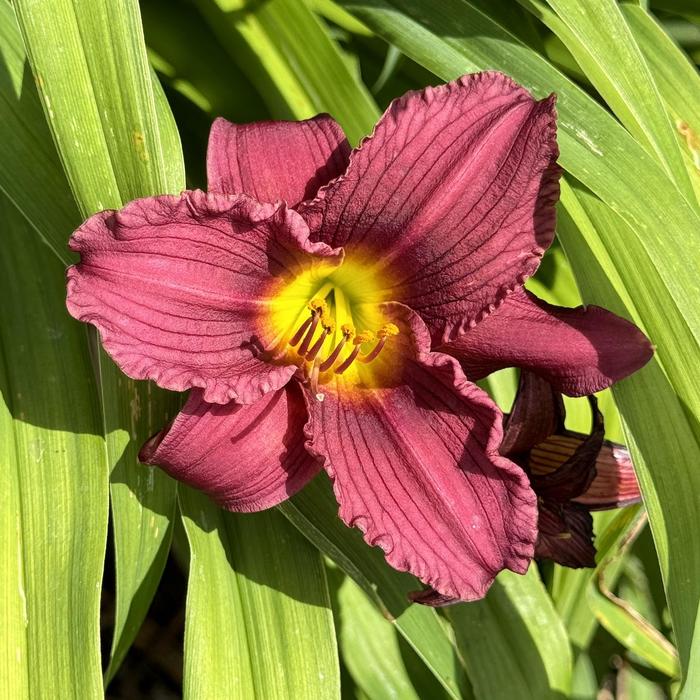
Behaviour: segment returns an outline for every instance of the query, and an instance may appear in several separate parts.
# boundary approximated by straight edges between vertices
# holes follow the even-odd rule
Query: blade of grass
[[[346,577],[338,592],[338,602],[340,610],[340,630],[339,639],[343,660],[356,685],[372,700],[391,700],[398,698],[405,700],[420,700],[419,690],[414,685],[404,660],[397,631],[381,613],[357,584],[350,577]],[[440,697],[441,687],[430,688],[431,698]]]
[[[5,471],[0,497],[0,612],[3,631],[0,637],[0,696],[7,698],[80,697],[103,698],[99,636],[100,590],[108,522],[108,470],[99,409],[88,354],[87,333],[67,315],[63,300],[64,276],[62,266],[33,233],[29,225],[4,195],[0,195],[0,215],[4,244],[0,264],[0,292],[3,300],[0,316],[0,419],[2,462]]]
[[[624,2],[620,7],[631,31],[645,58],[653,74],[655,82],[677,130],[679,126],[678,122],[684,123],[690,127],[690,133],[699,138],[700,132],[700,75],[697,68],[651,15],[641,7]],[[695,144],[695,153],[690,149],[687,140],[682,146],[686,155],[686,164],[696,188],[696,193],[700,200],[700,140]]]
[[[294,698],[334,699],[340,696],[338,659],[325,570],[319,553],[278,513],[271,511],[253,514],[235,515],[216,508],[205,496],[183,487],[180,491],[180,502],[191,553],[185,637],[184,697],[198,700],[202,698],[239,698],[267,700]]]
[[[68,265],[72,260],[66,246],[66,235],[79,221],[79,215],[73,199],[66,195],[67,183],[39,102],[30,69],[26,61],[26,53],[12,7],[7,3],[0,3],[0,124],[6,136],[0,140],[0,190],[24,215],[34,234],[47,244],[58,260]],[[43,193],[42,197],[35,196],[38,189]]]

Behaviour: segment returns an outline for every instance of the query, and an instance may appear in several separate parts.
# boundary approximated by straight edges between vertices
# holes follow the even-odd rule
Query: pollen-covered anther
[[[394,323],[386,323],[377,332],[376,334],[378,341],[374,348],[370,352],[365,355],[361,355],[357,358],[360,362],[367,363],[372,362],[380,353],[384,347],[388,338],[399,334],[399,329]]]
[[[298,355],[305,358],[310,348],[311,343],[318,327],[319,322],[323,325],[324,318],[331,323],[328,306],[324,299],[314,298],[308,303],[308,307],[311,311],[311,318],[306,321],[290,341],[290,345],[294,346],[298,341],[297,336],[301,337],[302,328],[306,328],[306,332],[297,351]],[[324,330],[321,335],[322,340],[321,345],[327,334],[325,330],[327,326],[323,326]],[[320,346],[316,351],[320,350]]]

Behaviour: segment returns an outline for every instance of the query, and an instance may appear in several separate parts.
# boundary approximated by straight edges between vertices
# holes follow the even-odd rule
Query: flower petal
[[[476,380],[505,367],[514,366],[534,372],[550,382],[556,390],[571,396],[580,396],[595,393],[641,368],[652,356],[653,348],[642,332],[633,324],[597,306],[579,307],[574,309],[552,306],[523,289],[511,293],[500,308],[455,340],[439,348],[459,359],[469,380]]]
[[[545,503],[540,505],[538,528],[538,536],[535,553],[535,557],[550,559],[562,565],[573,568],[594,567],[596,550],[593,544],[593,522],[590,514],[585,507],[575,504],[562,505],[554,503]]]
[[[68,270],[68,309],[74,317],[98,326],[104,346],[125,373],[136,379],[151,379],[164,388],[180,391],[193,387],[204,388],[204,400],[215,403],[252,402],[266,392],[284,386],[295,370],[295,366],[274,366],[261,359],[257,326],[266,307],[271,280],[292,275],[313,256],[334,256],[327,246],[307,242],[308,230],[300,216],[281,205],[260,204],[243,195],[229,196],[191,192],[178,196],[162,196],[136,200],[118,212],[106,211],[89,218],[71,237],[71,248],[81,253],[81,262]]]
[[[321,187],[342,173],[347,165],[350,147],[341,127],[329,115],[322,114],[304,121],[271,121],[240,125],[221,118],[215,120],[210,133],[207,157],[208,187],[210,192],[243,193],[264,202],[283,200],[291,207],[306,199],[313,198]]]
[[[565,503],[586,492],[595,477],[596,460],[602,446],[605,431],[603,417],[597,407],[597,403],[594,397],[589,397],[592,409],[593,421],[591,433],[580,441],[575,433],[572,437],[567,431],[563,434],[551,436],[531,450],[528,463],[531,485],[540,499],[561,503]]]
[[[577,503],[584,505],[590,510],[602,510],[627,506],[641,501],[641,494],[631,459],[628,450],[622,445],[606,441],[599,453],[595,464],[596,476],[584,494],[574,499]]]
[[[513,460],[515,455],[526,453],[558,430],[564,428],[565,410],[561,395],[546,381],[529,371],[522,371],[516,396],[510,413],[504,417],[504,435],[499,452]]]
[[[537,103],[528,92],[502,73],[488,72],[464,76],[449,84],[409,93],[391,104],[372,132],[351,155],[347,172],[321,190],[315,201],[300,207],[318,240],[365,252],[368,257],[390,268],[386,275],[394,281],[392,297],[418,311],[436,336],[452,337],[500,303],[508,290],[532,274],[553,237],[559,173],[553,96]]]
[[[502,434],[500,411],[482,390],[467,382],[457,363],[445,355],[423,352],[417,360],[404,359],[401,383],[352,394],[339,379],[335,388],[328,388],[322,401],[307,393],[313,440],[308,449],[328,458],[326,468],[333,481],[342,521],[363,531],[366,542],[383,548],[388,562],[398,570],[408,570],[445,596],[469,600],[482,597],[498,572],[505,568],[524,573],[532,555],[536,529],[536,503],[524,471],[497,453]]]
[[[186,404],[171,426],[149,440],[140,451],[141,462],[161,467],[174,478],[204,492],[223,507],[236,512],[258,511],[275,506],[297,492],[320,470],[321,461],[309,454],[304,447],[304,426],[306,422],[306,411],[298,382],[290,382],[284,389],[268,393],[253,404],[243,405],[232,403],[224,405],[206,403],[201,390],[193,390]]]

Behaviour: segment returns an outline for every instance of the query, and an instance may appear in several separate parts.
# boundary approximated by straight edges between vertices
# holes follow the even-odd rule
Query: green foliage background
[[[622,698],[700,697],[700,382],[700,77],[700,8],[695,0],[659,0],[651,3],[592,0],[143,0],[0,0],[0,451],[4,476],[0,495],[0,698],[100,698],[122,663],[157,591],[177,520],[184,525],[189,576],[184,642],[184,696],[188,698],[533,698],[594,698],[602,686]],[[534,565],[525,577],[501,574],[485,601],[438,611],[406,603],[416,580],[395,572],[337,519],[332,493],[322,478],[275,511],[241,517],[218,510],[207,499],[136,463],[137,447],[177,410],[178,397],[124,377],[101,351],[95,334],[68,317],[63,303],[68,236],[84,217],[141,196],[203,186],[206,139],[210,122],[219,114],[239,123],[272,118],[300,119],[326,110],[339,121],[354,144],[360,141],[392,98],[413,89],[485,68],[506,71],[539,97],[557,92],[563,184],[556,243],[530,286],[540,295],[560,305],[596,302],[632,319],[651,337],[658,351],[648,367],[601,396],[610,438],[625,440],[632,450],[646,505],[597,516],[599,563],[593,572]],[[110,518],[116,570],[115,634],[106,666],[100,655],[100,593]],[[487,386],[506,409],[515,389],[512,372],[492,376]],[[570,427],[587,429],[585,403],[568,401]],[[680,121],[699,137],[694,144],[680,133]]]

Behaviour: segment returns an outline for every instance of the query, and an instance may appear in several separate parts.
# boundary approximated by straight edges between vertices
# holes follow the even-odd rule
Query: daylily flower
[[[625,446],[604,440],[604,421],[594,396],[588,396],[592,414],[592,429],[588,436],[565,429],[565,410],[561,395],[545,380],[523,370],[511,413],[504,416],[504,436],[500,451],[525,469],[538,499],[538,531],[534,557],[548,559],[571,568],[594,567],[596,550],[593,541],[592,511],[623,507],[642,501],[630,455]],[[429,589],[412,594],[413,601],[437,607],[457,603],[457,599]]]
[[[143,446],[142,460],[205,492],[227,509],[244,512],[271,507],[292,495],[323,467],[332,479],[343,522],[361,529],[368,543],[382,547],[391,566],[410,571],[440,592],[466,600],[481,597],[501,568],[524,572],[535,550],[537,502],[524,470],[498,453],[502,434],[501,413],[487,395],[467,379],[457,360],[435,347],[478,360],[488,370],[492,351],[496,364],[524,359],[536,369],[558,373],[567,388],[609,383],[641,367],[651,354],[648,342],[634,326],[602,310],[564,311],[543,307],[520,290],[553,238],[558,184],[554,97],[538,101],[503,74],[483,72],[394,100],[369,137],[352,152],[339,126],[326,114],[301,122],[269,122],[240,126],[218,119],[212,129],[208,154],[209,191],[145,198],[90,218],[72,235],[71,248],[81,253],[81,263],[68,271],[68,308],[75,317],[98,326],[105,348],[129,377],[151,380],[173,391],[193,390],[171,426]],[[547,326],[548,345],[539,337],[536,355],[529,357],[521,323]],[[562,353],[557,334],[567,333],[568,353]]]

